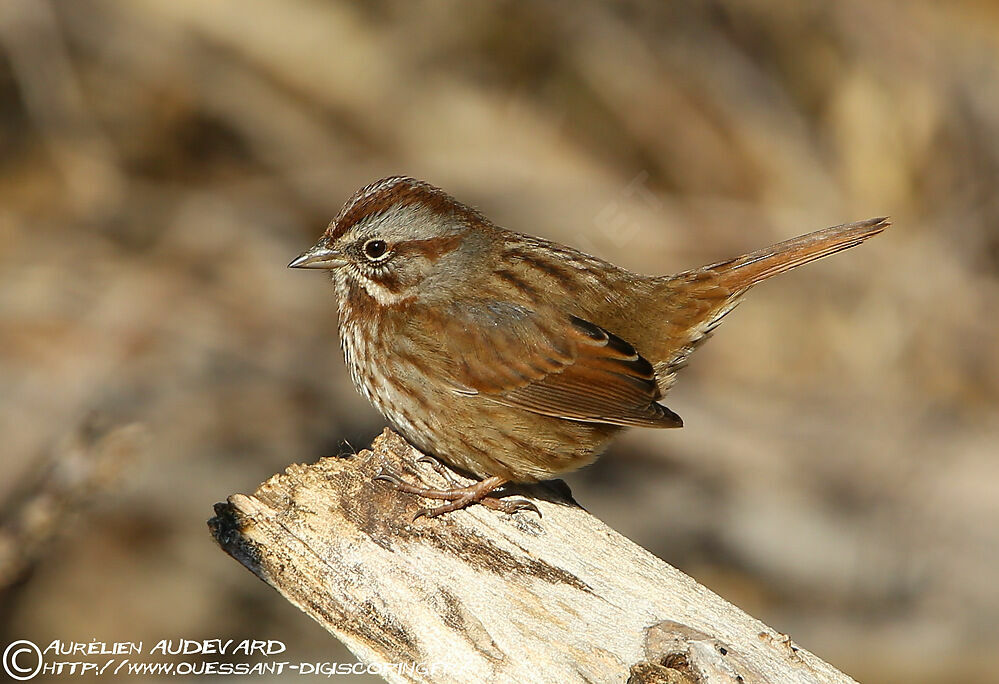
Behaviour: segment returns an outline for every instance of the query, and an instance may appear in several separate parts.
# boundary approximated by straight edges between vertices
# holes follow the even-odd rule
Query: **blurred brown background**
[[[294,661],[352,660],[327,635],[216,548],[204,527],[214,502],[254,486],[288,464],[365,446],[384,422],[350,387],[336,340],[335,306],[324,275],[285,270],[286,263],[313,242],[352,190],[377,178],[403,172],[438,184],[507,227],[559,240],[645,273],[664,273],[708,263],[826,225],[890,214],[896,226],[867,245],[760,286],[693,358],[667,403],[687,421],[683,431],[631,431],[598,464],[568,479],[578,500],[597,516],[850,674],[868,682],[999,682],[999,228],[999,5],[990,1],[688,0],[672,3],[238,0],[4,0],[0,5],[0,503],[0,641],[205,639],[280,638]]]

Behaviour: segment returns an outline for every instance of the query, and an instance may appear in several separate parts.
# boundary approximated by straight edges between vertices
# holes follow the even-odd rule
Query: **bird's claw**
[[[402,479],[396,474],[382,467],[375,475],[373,479],[378,480],[385,481],[397,487],[403,483]]]
[[[528,511],[536,513],[539,518],[543,517],[542,513],[538,507],[531,501],[522,499],[509,502],[511,504],[509,512],[510,514],[520,511]]]
[[[532,502],[525,499],[512,499],[512,500],[489,497],[480,502],[492,509],[508,514],[513,514],[520,511],[528,511],[536,513],[539,517],[543,517],[539,508]]]

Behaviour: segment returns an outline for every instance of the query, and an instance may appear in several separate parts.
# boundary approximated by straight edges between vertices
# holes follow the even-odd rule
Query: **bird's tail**
[[[699,270],[712,271],[720,276],[719,284],[733,292],[740,292],[770,277],[832,254],[858,245],[881,232],[890,225],[890,219],[883,217],[827,228],[781,242],[736,258],[710,265]]]
[[[704,341],[721,321],[739,302],[747,290],[761,281],[804,264],[857,245],[882,231],[891,224],[888,218],[877,218],[828,228],[801,236],[731,259],[675,275],[659,278],[662,289],[656,294],[663,307],[663,326],[657,330],[649,346],[661,392],[665,393],[674,381],[677,370],[684,365],[688,356]]]

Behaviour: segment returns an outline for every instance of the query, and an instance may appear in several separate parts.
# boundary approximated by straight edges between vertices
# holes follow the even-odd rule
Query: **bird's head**
[[[474,229],[490,226],[486,218],[438,188],[413,178],[398,176],[380,180],[357,191],[347,202],[316,244],[290,263],[288,267],[329,269],[336,285],[359,285],[380,303],[389,304],[409,299],[428,289],[446,287],[449,281],[459,277],[464,259],[482,245],[474,236]]]

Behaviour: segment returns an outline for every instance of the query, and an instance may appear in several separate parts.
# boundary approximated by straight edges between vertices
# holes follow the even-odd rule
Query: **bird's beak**
[[[288,264],[289,268],[333,269],[345,265],[347,262],[341,253],[326,246],[323,241],[319,241],[315,246],[303,253]]]

